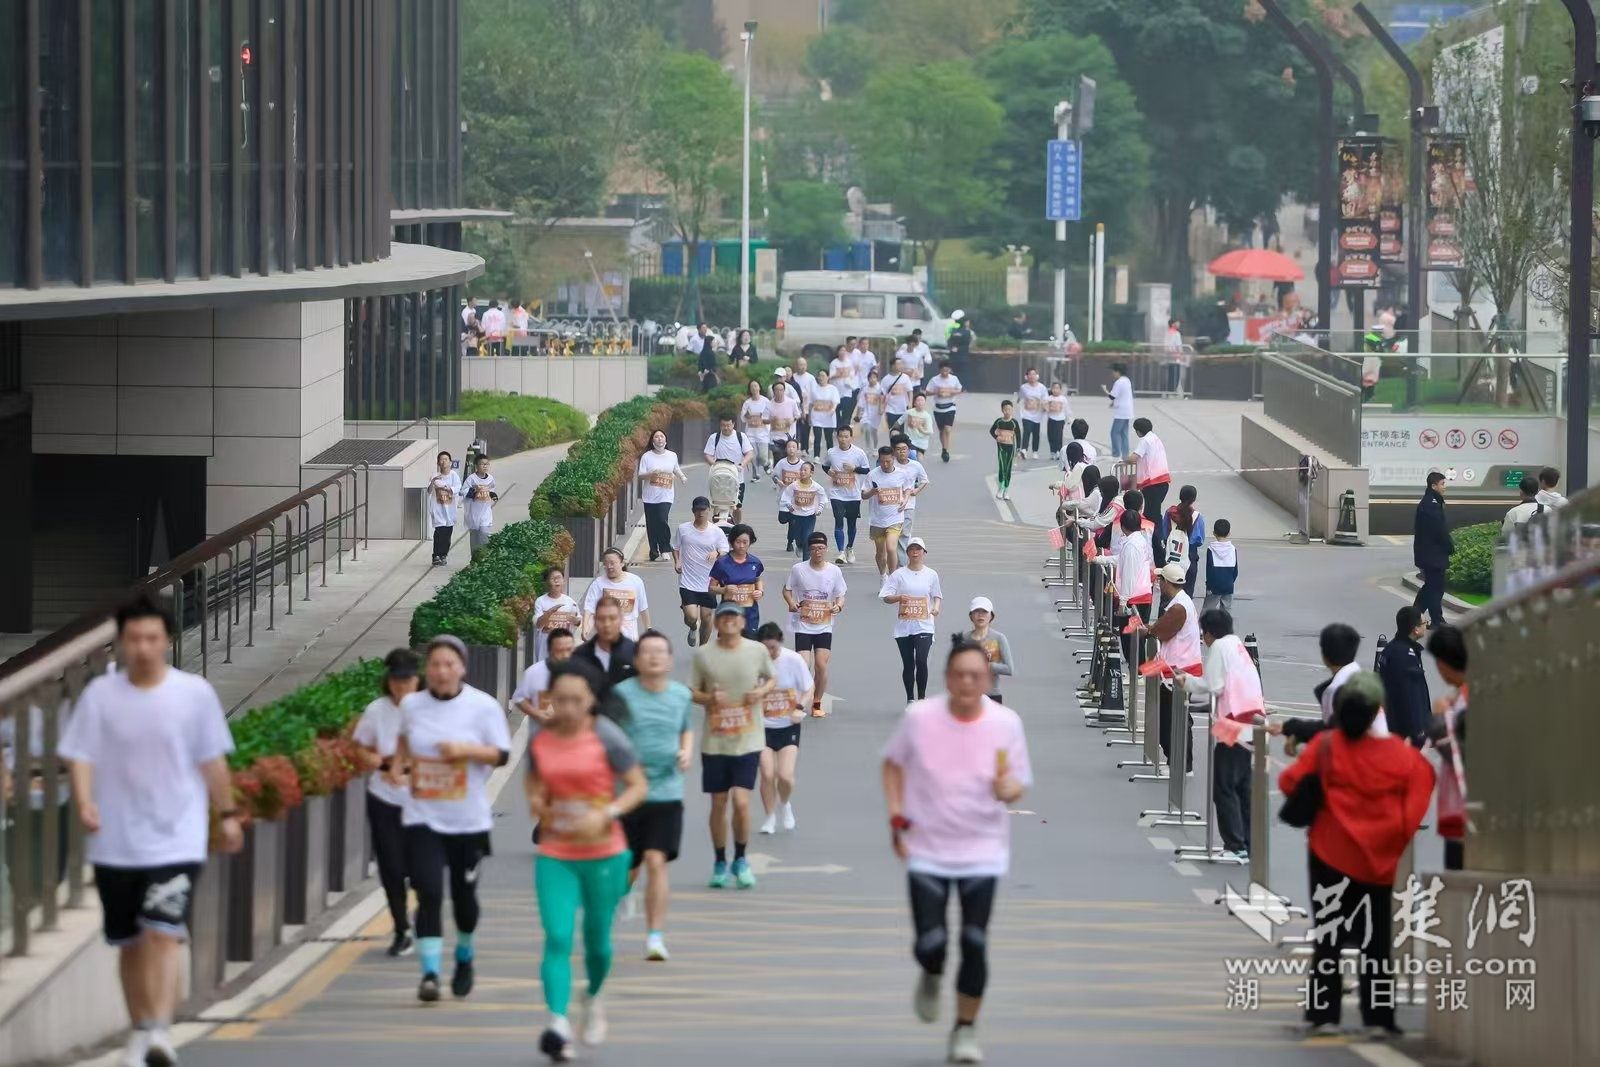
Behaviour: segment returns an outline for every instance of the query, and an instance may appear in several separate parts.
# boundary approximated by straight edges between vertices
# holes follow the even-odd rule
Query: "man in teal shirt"
[[[621,820],[632,856],[629,880],[632,887],[642,864],[648,872],[645,902],[647,925],[646,960],[663,961],[669,959],[663,933],[670,891],[667,864],[678,857],[683,827],[683,772],[691,765],[695,736],[691,725],[692,693],[685,685],[671,679],[672,651],[670,639],[652,629],[639,637],[635,654],[636,676],[619,683],[611,692],[629,709],[625,727],[650,785],[646,801]]]

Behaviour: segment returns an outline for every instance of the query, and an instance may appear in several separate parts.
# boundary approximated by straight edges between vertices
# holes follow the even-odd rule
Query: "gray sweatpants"
[[[908,509],[903,514],[898,544],[901,560],[906,560],[909,541],[913,535],[914,520],[916,513],[915,509]]]

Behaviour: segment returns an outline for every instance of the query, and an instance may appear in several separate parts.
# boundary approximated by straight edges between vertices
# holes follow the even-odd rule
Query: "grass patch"
[[[458,411],[439,418],[450,421],[505,421],[520,431],[525,439],[524,448],[538,448],[575,440],[587,432],[589,425],[587,417],[575,408],[550,398],[479,391],[462,392]]]
[[[1474,606],[1480,606],[1489,602],[1493,598],[1490,594],[1474,592],[1466,592],[1451,590],[1447,590],[1454,596],[1461,600]]]
[[[1461,391],[1461,382],[1449,380],[1418,379],[1418,403],[1414,409],[1406,406],[1406,387],[1403,377],[1381,378],[1376,385],[1371,403],[1388,405],[1396,411],[1433,411],[1464,415],[1471,414],[1488,415],[1521,413],[1524,409],[1516,407],[1501,407],[1492,403],[1468,401],[1458,402]]]

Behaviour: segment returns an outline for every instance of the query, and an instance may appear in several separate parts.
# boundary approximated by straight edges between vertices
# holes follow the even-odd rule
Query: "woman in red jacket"
[[[1399,1036],[1392,1001],[1381,1008],[1374,1003],[1374,980],[1394,980],[1388,968],[1392,944],[1391,911],[1394,878],[1399,861],[1426,814],[1434,786],[1434,771],[1426,759],[1405,741],[1374,725],[1384,697],[1381,679],[1370,671],[1353,675],[1339,693],[1336,728],[1322,731],[1279,778],[1280,793],[1288,797],[1308,774],[1319,774],[1324,798],[1308,834],[1314,945],[1305,1016],[1310,1036],[1339,1033],[1341,984],[1338,969],[1341,944],[1350,943],[1362,953],[1359,980],[1362,1023],[1377,1038]]]

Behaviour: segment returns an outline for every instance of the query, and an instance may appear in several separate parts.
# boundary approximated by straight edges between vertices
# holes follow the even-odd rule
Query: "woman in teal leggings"
[[[573,1032],[568,1016],[572,979],[570,960],[579,908],[583,910],[583,933],[587,986],[581,1030],[584,1044],[597,1045],[604,1041],[607,1026],[601,991],[613,960],[610,931],[614,909],[626,890],[630,858],[619,818],[642,803],[647,793],[647,781],[625,732],[609,716],[614,710],[623,715],[620,704],[596,699],[604,682],[590,665],[570,659],[552,666],[550,686],[551,718],[531,728],[526,790],[532,816],[540,824],[534,873],[540,920],[546,938],[540,976],[551,1019],[540,1040],[540,1049],[556,1063],[573,1059]]]

